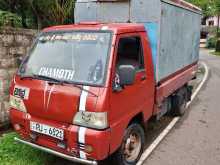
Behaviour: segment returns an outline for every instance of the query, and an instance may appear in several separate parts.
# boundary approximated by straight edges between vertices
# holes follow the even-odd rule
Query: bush
[[[207,48],[215,48],[216,47],[217,39],[218,41],[217,37],[211,37],[207,39],[207,43],[206,44]]]
[[[20,17],[17,15],[7,11],[1,11],[0,9],[0,26],[5,26],[18,27],[22,27],[22,21],[21,17]]]

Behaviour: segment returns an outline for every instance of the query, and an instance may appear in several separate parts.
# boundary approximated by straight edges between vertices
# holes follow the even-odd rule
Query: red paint
[[[51,31],[74,30],[100,30],[106,25],[113,34],[112,45],[110,53],[109,64],[107,70],[107,80],[104,87],[90,87],[90,91],[96,95],[88,94],[86,105],[86,110],[96,112],[108,112],[109,129],[99,131],[92,129],[86,129],[85,144],[93,147],[93,153],[87,153],[87,159],[102,160],[114,152],[121,144],[124,132],[129,123],[137,114],[141,114],[144,122],[146,122],[155,112],[155,103],[161,103],[163,99],[170,95],[185,84],[195,76],[191,73],[197,70],[197,64],[191,65],[170,76],[159,85],[161,86],[157,86],[154,79],[154,69],[153,65],[150,45],[143,25],[137,24],[113,24],[83,23],[76,25],[66,25],[47,28],[42,31],[46,32]],[[14,87],[16,85],[22,86],[30,88],[29,100],[23,100],[27,110],[27,114],[14,109],[9,110],[12,124],[20,124],[21,128],[18,131],[25,140],[30,139],[30,121],[34,121],[56,127],[64,130],[65,134],[64,142],[67,146],[67,149],[62,149],[56,146],[59,140],[43,135],[39,135],[35,143],[52,149],[64,153],[71,155],[79,156],[78,131],[79,127],[72,124],[73,118],[78,110],[81,92],[82,90],[72,85],[53,85],[53,91],[48,106],[47,105],[47,100],[45,105],[44,95],[46,95],[46,101],[49,95],[48,91],[52,88],[49,84],[46,91],[45,88],[46,82],[41,80],[22,79],[16,74],[15,79],[11,84],[10,93],[12,96]],[[140,36],[143,48],[145,68],[139,72],[137,72],[134,85],[130,86],[126,86],[122,92],[114,92],[112,88],[116,65],[117,52],[118,42],[120,38],[126,36]],[[145,75],[146,79],[142,80]]]

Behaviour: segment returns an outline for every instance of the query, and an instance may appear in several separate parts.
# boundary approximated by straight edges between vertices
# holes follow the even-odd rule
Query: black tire
[[[124,135],[122,144],[118,150],[112,155],[112,161],[114,165],[136,165],[136,164],[140,158],[143,152],[145,140],[145,136],[143,127],[139,124],[137,123],[133,123],[127,128]],[[136,156],[134,156],[134,159],[129,161],[128,162],[128,158],[126,158],[125,149],[126,151],[125,146],[128,146],[128,140],[132,138],[129,137],[135,136],[134,135],[139,137],[136,137],[136,140],[140,142],[140,151],[139,150],[139,145],[136,146],[138,146],[136,150],[140,152],[138,152],[134,152]],[[131,147],[130,145],[129,148]],[[138,139],[140,140],[137,140]],[[131,143],[131,140],[130,141]]]
[[[172,97],[172,111],[171,111],[174,116],[183,116],[185,114],[186,110],[187,103],[189,99],[189,96],[187,87],[184,87],[178,91],[177,94]]]

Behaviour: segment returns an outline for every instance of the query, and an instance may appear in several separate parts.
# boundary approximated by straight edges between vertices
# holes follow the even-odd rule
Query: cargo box
[[[147,30],[151,45],[155,72],[155,78],[158,83],[170,75],[193,63],[198,61],[199,57],[200,26],[201,18],[201,10],[195,6],[181,0],[77,0],[75,8],[75,22],[96,21],[105,23],[114,22],[123,22],[140,23],[144,25]]]

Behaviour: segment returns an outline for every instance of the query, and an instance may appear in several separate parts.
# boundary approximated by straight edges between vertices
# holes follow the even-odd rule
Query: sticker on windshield
[[[16,97],[26,100],[29,98],[30,89],[25,87],[17,86],[14,87],[13,95]]]
[[[70,40],[79,41],[97,41],[99,37],[97,34],[62,34],[64,35],[58,34],[55,34],[51,35],[45,35],[40,37],[39,40],[42,41],[49,41],[62,40],[66,41]]]
[[[73,70],[64,69],[54,68],[45,67],[41,67],[39,71],[38,75],[45,76],[58,79],[67,80],[73,80],[74,78],[75,71]]]

